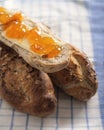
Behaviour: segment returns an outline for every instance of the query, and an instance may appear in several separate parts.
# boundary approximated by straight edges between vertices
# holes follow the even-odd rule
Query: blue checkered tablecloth
[[[45,118],[41,118],[22,113],[17,111],[7,104],[4,100],[0,99],[0,130],[104,130],[104,0],[0,0],[0,5],[11,9],[15,9],[20,10],[33,19],[37,21],[41,21],[50,26],[55,33],[61,38],[65,41],[70,43],[86,53],[89,57],[89,58],[93,63],[98,76],[99,86],[98,91],[95,96],[91,98],[88,102],[80,102],[64,94],[62,91],[58,90],[58,94],[57,96],[58,100],[58,104],[55,113]]]

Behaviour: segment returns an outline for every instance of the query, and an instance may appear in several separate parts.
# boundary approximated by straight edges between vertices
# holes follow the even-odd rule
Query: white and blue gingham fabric
[[[99,86],[98,91],[95,96],[91,98],[88,102],[80,102],[66,95],[58,89],[57,97],[58,99],[58,104],[55,113],[45,118],[40,118],[26,114],[21,113],[15,110],[4,101],[5,100],[0,99],[0,130],[104,130],[104,0],[0,0],[0,5],[11,9],[15,8],[24,12],[28,16],[37,21],[41,21],[49,25],[54,31],[57,35],[65,41],[70,43],[86,53],[94,64],[98,76]]]

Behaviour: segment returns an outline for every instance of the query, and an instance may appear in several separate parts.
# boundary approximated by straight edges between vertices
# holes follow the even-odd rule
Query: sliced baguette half
[[[24,18],[22,22],[24,24],[30,29],[36,27],[40,29],[41,30],[41,34],[39,34],[43,37],[47,36],[48,37],[52,37],[50,38],[54,39],[55,43],[57,43],[57,45],[61,47],[61,51],[60,52],[57,56],[50,58],[48,58],[44,56],[34,52],[30,50],[29,44],[27,40],[24,39],[22,42],[12,38],[6,36],[6,30],[8,29],[8,25],[5,30],[3,28],[4,24],[0,24],[0,41],[1,41],[6,45],[14,49],[25,61],[33,67],[34,67],[42,71],[49,73],[52,73],[61,70],[67,66],[69,62],[70,57],[70,53],[68,44],[57,38],[52,32],[49,27],[48,27],[42,23],[37,22],[37,23],[24,16]],[[13,11],[9,11],[7,10],[10,15],[12,16],[13,15]],[[7,22],[6,24],[8,24]],[[15,30],[14,31],[15,33]]]

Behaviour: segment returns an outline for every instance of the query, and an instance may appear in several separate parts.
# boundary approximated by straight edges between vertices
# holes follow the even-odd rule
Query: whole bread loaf
[[[54,112],[56,105],[56,98],[54,94],[54,90],[53,86],[49,77],[46,73],[40,71],[34,68],[33,68],[29,65],[20,57],[18,55],[15,51],[8,47],[4,45],[0,42],[0,96],[4,99],[11,105],[16,109],[22,112],[28,113],[34,115],[41,116],[45,116],[50,114]]]
[[[96,76],[96,74],[87,56],[82,52],[81,52],[77,49],[71,45],[69,44],[71,54],[70,59],[70,61],[68,66],[62,70],[54,73],[49,74],[53,82],[62,89],[64,90],[64,92],[73,97],[82,101],[86,101],[92,97],[96,92],[98,87],[98,82]]]

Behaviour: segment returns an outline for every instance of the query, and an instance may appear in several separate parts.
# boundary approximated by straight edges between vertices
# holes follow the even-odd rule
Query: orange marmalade
[[[52,58],[56,56],[60,53],[61,49],[62,48],[58,45],[57,44],[54,39],[50,36],[41,36],[39,30],[40,32],[40,29],[36,27],[32,28],[33,29],[28,29],[28,28],[23,22],[24,17],[23,16],[21,13],[17,13],[13,14],[14,15],[9,14],[5,8],[0,7],[0,24],[2,24],[4,31],[5,29],[6,35],[7,37],[13,39],[15,39],[19,41],[20,40],[26,39],[28,42],[30,46],[30,50],[38,54],[42,55],[42,57],[47,58]]]

